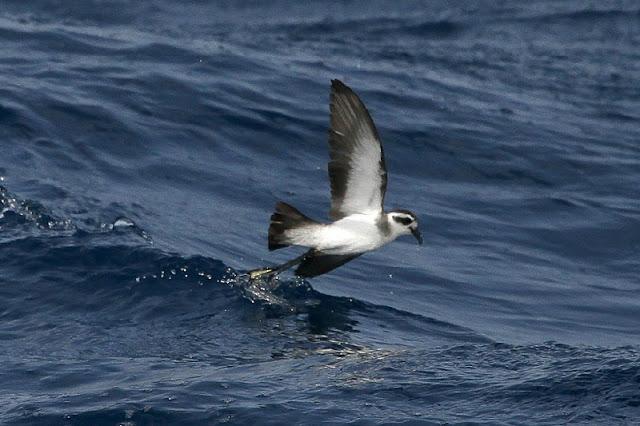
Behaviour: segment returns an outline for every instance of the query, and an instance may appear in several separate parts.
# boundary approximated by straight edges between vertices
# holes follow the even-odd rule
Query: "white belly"
[[[378,248],[389,241],[381,232],[376,222],[377,218],[367,215],[353,215],[327,225],[317,232],[316,249],[328,254],[353,254],[367,252]]]

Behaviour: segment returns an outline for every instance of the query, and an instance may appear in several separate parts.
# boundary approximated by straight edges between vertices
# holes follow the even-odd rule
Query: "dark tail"
[[[290,205],[283,202],[278,202],[275,207],[275,211],[272,215],[268,235],[268,246],[269,250],[274,250],[289,246],[291,243],[287,237],[287,230],[310,225],[318,223],[304,215],[295,208]]]

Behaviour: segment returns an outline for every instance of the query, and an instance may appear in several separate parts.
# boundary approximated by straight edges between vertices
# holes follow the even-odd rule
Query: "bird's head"
[[[419,227],[417,217],[414,213],[407,210],[394,210],[387,213],[388,222],[391,233],[396,236],[412,234],[416,239],[421,246],[423,241]]]

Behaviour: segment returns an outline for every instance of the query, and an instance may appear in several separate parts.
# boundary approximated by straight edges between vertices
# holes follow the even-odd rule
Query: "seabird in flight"
[[[272,215],[268,235],[268,249],[274,250],[290,246],[301,246],[310,248],[306,253],[282,265],[254,270],[248,273],[251,279],[276,274],[297,265],[296,275],[306,278],[318,276],[345,264],[364,253],[374,250],[394,240],[399,236],[411,234],[422,244],[422,239],[416,215],[410,211],[401,209],[385,212],[383,206],[387,183],[387,173],[382,145],[372,118],[356,93],[339,80],[332,80],[331,92],[329,141],[330,157],[328,168],[331,187],[331,201],[330,218],[334,221],[327,223],[322,223],[309,218],[288,203],[278,202]]]

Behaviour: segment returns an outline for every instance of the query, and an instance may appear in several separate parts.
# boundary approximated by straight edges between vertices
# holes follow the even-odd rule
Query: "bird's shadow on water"
[[[297,277],[288,279],[278,276],[256,279],[251,279],[243,275],[238,275],[234,281],[233,285],[239,288],[243,296],[252,303],[259,306],[266,319],[280,319],[294,316],[305,320],[307,332],[313,335],[325,335],[333,331],[352,332],[359,322],[351,317],[350,312],[355,308],[364,309],[364,304],[353,299],[326,295],[314,290],[308,281]]]
[[[373,309],[365,303],[352,298],[326,295],[314,290],[308,281],[295,277],[278,277],[249,280],[246,276],[238,275],[232,285],[239,289],[244,299],[251,303],[250,326],[260,328],[266,337],[273,341],[271,358],[295,358],[313,355],[329,355],[340,358],[361,354],[368,354],[372,348],[360,335],[366,325],[361,323],[358,318],[363,314]]]

